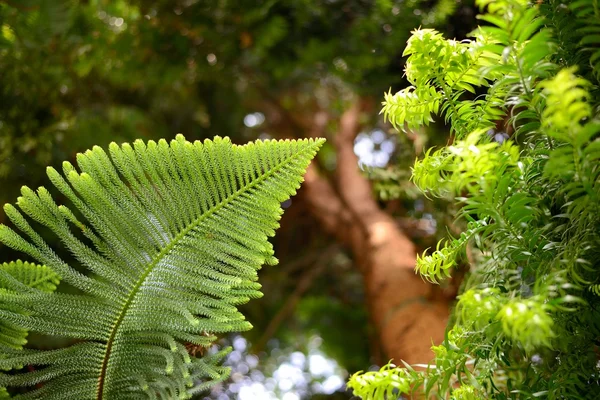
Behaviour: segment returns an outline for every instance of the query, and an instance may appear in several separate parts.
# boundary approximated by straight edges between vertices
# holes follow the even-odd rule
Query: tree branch
[[[283,305],[269,323],[264,332],[256,344],[252,346],[252,351],[257,354],[264,349],[269,339],[274,336],[281,325],[294,311],[298,303],[304,294],[310,287],[314,281],[324,270],[330,260],[339,250],[338,246],[332,244],[320,255],[310,269],[309,267],[297,283],[294,292],[288,297]]]
[[[430,348],[432,340],[439,343],[443,338],[448,310],[448,300],[435,298],[432,292],[432,287],[414,273],[416,255],[415,246],[392,217],[380,208],[373,195],[370,183],[358,168],[358,160],[354,152],[354,140],[360,129],[360,116],[368,102],[358,98],[342,115],[334,141],[337,157],[337,168],[334,176],[321,175],[317,164],[312,164],[308,169],[301,193],[310,206],[309,210],[325,229],[352,250],[355,263],[363,274],[371,320],[383,349],[384,354],[397,360],[403,359],[410,363],[429,361],[432,355]],[[327,119],[313,112],[310,127],[305,128],[287,113],[276,100],[272,105],[280,118],[277,125],[285,132],[290,132],[295,138],[322,134],[327,126]]]

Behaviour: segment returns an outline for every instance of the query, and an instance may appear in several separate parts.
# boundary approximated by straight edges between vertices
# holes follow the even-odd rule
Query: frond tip
[[[15,206],[5,205],[6,215],[21,234],[4,225],[0,225],[0,242],[24,253],[56,272],[64,282],[78,289],[81,294],[24,292],[3,294],[0,299],[0,319],[20,328],[74,339],[74,344],[62,349],[49,351],[15,350],[0,344],[0,370],[29,364],[39,369],[32,372],[0,375],[0,387],[40,385],[17,398],[30,399],[105,399],[144,398],[163,399],[186,398],[226,378],[229,370],[217,364],[228,350],[198,358],[189,355],[185,344],[210,347],[216,334],[250,329],[251,325],[235,307],[261,295],[256,272],[264,263],[276,263],[268,237],[273,236],[282,212],[280,204],[296,192],[302,180],[302,175],[324,140],[259,141],[242,146],[233,145],[227,137],[190,143],[180,134],[170,144],[163,140],[109,146],[109,155],[97,146],[76,157],[79,169],[67,162],[63,164],[64,177],[52,168],[48,168],[49,179],[72,205],[57,205],[46,189],[31,190],[25,187]],[[33,228],[30,220],[46,226],[59,238],[81,267],[76,270],[56,254]]]

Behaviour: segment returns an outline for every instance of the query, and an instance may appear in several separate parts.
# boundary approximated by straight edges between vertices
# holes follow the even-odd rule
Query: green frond
[[[577,31],[581,36],[579,47],[582,51],[589,54],[589,64],[597,81],[600,82],[600,6],[597,0],[578,0],[570,4],[569,7],[574,13],[577,19],[578,27]]]
[[[591,96],[589,91],[591,84],[586,80],[574,74],[577,68],[573,67],[560,71],[553,79],[542,82],[542,86],[547,99],[542,121],[542,126],[553,138],[557,139],[557,147],[550,152],[548,161],[545,166],[544,175],[551,179],[557,179],[563,183],[561,190],[568,202],[567,209],[570,214],[579,216],[580,221],[586,221],[599,211],[600,193],[600,168],[597,164],[600,160],[600,140],[591,140],[600,134],[600,123],[594,119],[594,113],[590,102]]]
[[[438,197],[442,197],[452,192],[449,180],[453,170],[453,157],[447,149],[441,149],[434,152],[432,148],[426,150],[423,158],[415,160],[415,164],[413,165],[411,179],[420,190],[427,195],[431,194]]]
[[[478,330],[484,329],[495,320],[505,301],[498,288],[487,288],[482,290],[476,289],[470,289],[458,296],[457,311],[457,315],[459,318],[457,325],[469,329],[474,328]],[[475,320],[471,317],[474,315],[480,316]]]
[[[571,67],[560,71],[551,79],[540,83],[540,87],[542,87],[546,96],[546,106],[542,116],[543,120],[542,124],[549,134],[563,141],[574,143],[576,142],[575,136],[581,128],[582,121],[588,120],[592,115],[592,108],[588,102],[590,95],[588,90],[590,83],[584,79],[575,75],[576,67]],[[587,142],[588,138],[584,138],[583,143]]]
[[[416,89],[413,87],[408,87],[394,94],[390,92],[385,94],[385,98],[381,112],[384,116],[385,120],[390,122],[396,129],[404,129],[404,123],[409,129],[413,129],[419,126],[426,125],[434,121],[430,114],[437,114],[440,106],[441,96],[433,86],[428,86],[424,85]]]
[[[476,400],[481,399],[481,395],[479,391],[472,386],[468,385],[464,385],[457,388],[452,391],[451,400]]]
[[[14,291],[18,291],[23,289],[21,285],[15,284],[17,282],[29,288],[40,290],[47,293],[52,293],[60,282],[60,277],[53,271],[46,266],[34,264],[19,260],[8,263],[4,263],[0,265],[0,288],[6,289]]]
[[[494,42],[489,35],[482,31],[477,31],[476,40],[455,41],[445,39],[440,33],[432,29],[419,29],[414,31],[402,55],[408,56],[405,72],[409,82],[418,87],[425,85],[432,82],[436,85],[447,90],[466,90],[473,93],[475,87],[488,84],[485,78],[478,73],[481,68],[496,64],[499,60],[499,56],[488,50],[488,46]]]
[[[390,362],[377,371],[373,371],[365,372],[361,371],[357,372],[350,377],[347,386],[353,390],[353,394],[360,397],[364,400],[383,400],[396,398],[402,394],[409,394],[412,386],[416,378],[415,372],[403,368],[399,368]]]
[[[60,281],[60,279],[56,273],[47,267],[17,260],[16,262],[4,263],[0,265],[0,308],[9,309],[13,312],[18,313],[27,314],[27,310],[17,305],[11,305],[9,299],[19,293],[34,293],[38,292],[51,293],[55,290]],[[20,350],[27,342],[28,330],[3,319],[0,323],[0,346],[5,346]]]
[[[482,229],[485,227],[486,223],[483,219],[482,221],[473,221],[469,223],[466,231],[461,233],[459,238],[447,242],[443,245],[444,240],[440,241],[437,246],[436,251],[429,255],[425,255],[427,252],[417,256],[415,271],[419,273],[424,278],[430,282],[437,283],[441,280],[450,276],[450,269],[455,266],[461,253],[465,251],[468,241]]]
[[[436,250],[431,255],[426,255],[427,251],[424,251],[422,255],[417,255],[415,271],[420,274],[423,278],[432,283],[439,283],[440,280],[450,277],[450,269],[454,267],[457,263],[457,255],[459,246],[454,247],[453,242],[443,245],[443,240],[438,243]]]
[[[17,260],[9,263],[4,263],[0,265],[0,307],[16,313],[28,314],[28,310],[18,306],[11,306],[9,299],[17,293],[22,292],[36,292],[53,293],[60,281],[60,279],[56,273],[47,267]],[[20,326],[7,321],[0,321],[0,348],[4,347],[19,350],[23,348],[27,343],[28,330]],[[0,386],[0,399],[11,398],[4,387]],[[0,367],[0,370],[10,369]],[[2,358],[2,353],[0,353],[0,358]]]
[[[234,145],[227,137],[190,143],[179,134],[170,144],[163,140],[109,146],[109,154],[97,146],[77,156],[78,168],[65,161],[62,174],[48,167],[48,176],[54,185],[72,205],[58,205],[44,187],[34,191],[24,187],[16,206],[5,205],[5,213],[17,230],[0,225],[0,241],[10,247],[23,252],[57,273],[65,283],[78,289],[81,294],[47,293],[28,291],[2,294],[0,318],[13,326],[49,335],[58,335],[74,339],[74,344],[64,349],[48,351],[15,350],[2,346],[1,368],[14,368],[26,364],[40,367],[32,372],[0,375],[0,386],[31,386],[44,383],[16,399],[65,399],[186,398],[226,378],[229,370],[217,365],[227,351],[198,358],[189,356],[183,343],[189,342],[209,347],[217,334],[245,330],[252,326],[235,307],[261,295],[256,272],[264,264],[276,264],[268,237],[273,236],[282,212],[280,204],[297,192],[304,171],[324,140],[260,141],[241,146]],[[73,261],[61,260],[33,228],[30,220],[48,227],[89,274],[82,274],[71,266]]]
[[[552,347],[550,341],[555,335],[552,329],[554,321],[548,313],[550,307],[544,303],[544,299],[535,298],[511,301],[504,305],[497,315],[502,324],[503,330],[506,335],[521,344],[525,350],[529,351],[541,346]]]
[[[492,196],[500,181],[503,172],[516,168],[519,157],[519,148],[507,140],[502,144],[486,141],[484,132],[480,130],[473,132],[463,140],[457,141],[454,145],[432,152],[429,148],[422,159],[414,163],[412,180],[423,192],[441,197],[451,194],[459,195],[466,191],[471,194],[480,193],[485,193]]]
[[[453,121],[452,126],[458,135],[462,137],[474,129],[489,128],[494,125],[493,120],[504,113],[498,109],[499,103],[495,97],[488,100],[460,101],[459,99],[464,92],[475,93],[477,87],[488,86],[495,73],[485,74],[480,73],[484,69],[489,71],[500,62],[500,55],[491,50],[495,42],[487,32],[478,29],[475,34],[475,40],[467,41],[446,40],[440,33],[432,29],[419,29],[414,31],[408,42],[403,54],[408,56],[405,70],[408,81],[415,86],[406,88],[393,95],[389,92],[385,97],[382,112],[386,118],[397,128],[405,123],[411,128],[429,124],[432,120],[431,114],[442,114],[449,120]],[[475,116],[475,110],[485,110],[484,119],[480,115],[466,124],[461,121],[468,121],[471,116]]]
[[[438,74],[442,72],[442,65],[438,62],[449,56],[447,43],[442,34],[433,29],[418,29],[413,31],[411,36],[407,42],[402,56],[410,56],[406,63],[405,71],[407,80],[413,85],[418,86],[422,84],[426,84]]]

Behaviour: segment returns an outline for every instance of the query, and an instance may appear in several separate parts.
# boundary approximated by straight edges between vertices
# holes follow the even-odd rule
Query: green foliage
[[[8,308],[11,303],[2,301],[20,292],[30,292],[34,293],[39,291],[47,293],[53,293],[60,280],[57,274],[48,267],[25,262],[19,260],[14,262],[0,264],[0,299],[2,308]],[[0,346],[4,346],[19,350],[27,343],[28,331],[8,321],[0,321]],[[23,312],[18,306],[10,310],[17,313]]]
[[[251,140],[268,130],[269,120],[255,129],[244,127],[244,115],[271,108],[273,99],[281,104],[300,120],[309,119],[316,105],[334,115],[351,92],[373,96],[401,81],[398,45],[409,37],[409,26],[433,26],[444,22],[457,2],[453,0],[430,1],[348,0],[342,5],[326,0],[213,1],[99,0],[9,0],[0,3],[0,67],[3,83],[0,87],[0,181],[0,203],[12,201],[22,184],[38,187],[44,181],[43,167],[71,159],[77,151],[97,145],[106,146],[112,141],[155,140],[182,131],[195,140],[226,132],[236,142]]]
[[[493,52],[491,48],[494,41],[486,31],[475,32],[475,40],[458,42],[444,39],[442,35],[433,29],[420,29],[414,31],[402,55],[409,56],[405,70],[408,81],[413,85],[393,95],[389,92],[385,97],[382,114],[397,128],[405,125],[409,128],[415,128],[433,121],[431,114],[441,113],[450,121],[457,134],[462,135],[479,128],[489,128],[502,113],[498,108],[500,101],[498,97],[492,96],[485,100],[458,100],[466,92],[474,93],[477,87],[488,85],[488,80],[479,72],[483,68],[491,68],[498,63],[501,56]],[[479,114],[473,119],[475,113]]]
[[[444,342],[432,348],[436,358],[425,370],[416,372],[411,368],[392,370],[386,374],[407,377],[409,388],[423,390],[428,398],[476,399],[514,399],[540,397],[551,399],[594,399],[600,397],[597,345],[600,334],[600,300],[598,293],[600,260],[600,98],[593,80],[600,67],[598,52],[598,3],[594,0],[575,1],[565,7],[529,4],[521,0],[480,1],[479,6],[486,12],[479,18],[487,24],[474,31],[472,40],[457,43],[428,28],[415,31],[404,52],[409,56],[405,73],[413,86],[395,95],[386,94],[382,113],[398,128],[410,129],[429,123],[435,115],[443,116],[450,125],[452,143],[436,150],[430,149],[414,164],[412,180],[429,196],[452,199],[460,206],[458,218],[466,229],[460,237],[419,258],[416,269],[426,279],[435,282],[449,275],[465,248],[471,265]],[[354,376],[348,384],[360,395],[375,399],[390,398],[392,385],[366,378],[367,374]],[[495,131],[504,119],[509,134]]]
[[[536,296],[531,298],[514,300],[504,305],[497,315],[502,324],[503,330],[506,336],[514,341],[529,353],[542,345],[552,347],[550,342],[554,335],[553,330],[553,320],[548,312],[553,310],[551,306],[544,304],[544,300],[543,296]]]
[[[466,328],[479,330],[486,329],[490,329],[490,334],[497,334],[498,326],[490,325],[490,321],[495,320],[505,301],[498,288],[488,288],[482,289],[471,289],[467,290],[458,297],[459,300],[456,307],[456,317],[461,325],[465,326]],[[477,319],[472,318],[473,315],[478,315]]]
[[[579,0],[570,4],[569,8],[573,13],[575,17],[576,30],[580,40],[578,44],[579,50],[584,51],[589,59],[589,64],[585,67],[591,67],[593,75],[600,84],[600,7],[597,1]]]
[[[46,266],[38,265],[18,260],[17,262],[3,263],[0,267],[2,274],[0,284],[0,288],[15,291],[24,287],[15,283],[18,282],[27,287],[40,290],[49,293],[53,292],[60,281],[59,276]]]
[[[191,143],[179,135],[170,144],[163,140],[109,146],[110,157],[98,146],[76,157],[80,172],[69,162],[63,163],[64,177],[51,166],[47,171],[50,180],[74,206],[58,205],[43,186],[36,191],[23,187],[16,207],[8,203],[4,208],[8,217],[21,234],[5,225],[0,225],[0,241],[11,248],[23,252],[60,275],[63,282],[78,290],[77,294],[49,293],[38,290],[3,291],[0,295],[0,316],[7,324],[46,335],[57,335],[74,339],[73,345],[55,350],[14,349],[1,343],[0,369],[17,368],[27,365],[40,369],[8,374],[0,373],[0,387],[35,387],[15,399],[56,399],[187,398],[227,378],[229,370],[218,365],[229,349],[197,357],[189,354],[185,344],[209,349],[218,334],[251,329],[250,325],[236,307],[262,295],[256,272],[264,263],[276,264],[268,237],[273,236],[282,212],[280,204],[294,194],[302,179],[302,174],[324,140],[260,141],[243,146],[233,145],[227,137]],[[38,232],[37,225],[42,225],[54,233],[89,274],[83,274],[70,266],[70,260],[58,257]],[[11,277],[12,267],[0,269],[1,282],[8,282],[10,290],[19,285]],[[35,283],[32,271],[27,282]],[[29,269],[31,264],[15,264]]]
[[[0,205],[17,198],[22,184],[34,188],[46,184],[42,166],[50,165],[59,170],[63,159],[75,163],[75,153],[96,144],[106,148],[110,142],[131,142],[138,137],[146,141],[185,131],[189,140],[227,133],[236,144],[254,139],[260,134],[284,135],[269,114],[279,105],[304,126],[309,126],[317,110],[329,113],[333,121],[347,101],[349,92],[365,95],[377,95],[389,86],[402,82],[399,44],[409,37],[409,26],[436,26],[443,23],[458,3],[453,0],[434,1],[348,0],[341,3],[328,0],[210,1],[102,0],[8,0],[0,3],[0,69],[2,76],[0,93]],[[49,246],[77,270],[80,262],[71,260],[69,250],[44,228],[40,233]],[[293,237],[313,238],[312,243],[320,242],[317,225],[306,219],[307,224],[289,223],[302,234]],[[267,119],[254,129],[243,125],[244,114],[263,112]],[[43,347],[57,346],[56,338],[32,334],[31,342],[38,336]],[[263,323],[269,320],[269,314],[257,301],[250,305],[261,314]],[[0,250],[2,261],[16,259],[13,251],[5,246]],[[335,155],[330,148],[327,167],[335,165]],[[276,284],[272,291],[284,291],[289,285]],[[290,246],[294,253],[301,253],[297,246]],[[6,222],[6,216],[0,212],[0,222]]]
[[[466,231],[461,233],[460,237],[444,244],[440,241],[437,248],[433,253],[426,255],[426,250],[423,254],[417,257],[415,270],[419,273],[426,279],[433,283],[437,283],[442,279],[450,276],[450,270],[455,266],[460,255],[466,248],[468,241],[476,234],[485,227],[485,221],[473,221],[469,223]]]
[[[350,379],[348,386],[353,389],[354,395],[359,396],[365,400],[386,399],[396,398],[400,394],[405,394],[410,393],[411,387],[414,377],[411,377],[411,370],[398,368],[393,364],[389,363],[377,371],[364,372],[360,371],[354,374]]]
[[[452,392],[451,400],[476,400],[480,399],[478,391],[471,386],[465,385],[466,386],[461,386],[456,389]]]

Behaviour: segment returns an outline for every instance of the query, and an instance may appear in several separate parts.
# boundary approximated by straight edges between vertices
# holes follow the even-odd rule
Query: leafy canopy
[[[418,258],[416,269],[425,279],[435,282],[447,278],[466,253],[470,266],[444,342],[432,347],[436,359],[426,368],[385,366],[382,370],[353,375],[348,385],[363,399],[394,398],[395,394],[423,391],[427,398],[476,399],[513,399],[543,397],[551,399],[594,399],[600,397],[597,345],[600,334],[600,274],[600,98],[598,85],[600,12],[595,0],[566,1],[567,8],[554,1],[541,5],[519,0],[479,1],[485,24],[474,32],[472,40],[456,42],[430,29],[416,30],[406,46],[406,75],[412,86],[385,97],[382,113],[399,129],[409,129],[428,124],[438,114],[450,124],[451,144],[438,149],[430,149],[414,164],[412,181],[429,196],[451,199],[459,206],[458,222],[466,228],[459,237],[439,244],[437,249]],[[507,133],[495,128],[505,118]]]
[[[209,348],[216,339],[216,334],[252,328],[236,307],[262,295],[256,273],[263,263],[276,264],[268,237],[273,235],[282,212],[280,204],[296,192],[304,171],[324,140],[260,141],[242,146],[233,145],[227,137],[191,143],[179,135],[170,144],[163,140],[109,146],[110,158],[99,146],[77,156],[79,171],[67,161],[63,165],[64,177],[51,167],[47,171],[50,180],[73,206],[58,205],[43,186],[36,191],[24,187],[15,207],[8,203],[3,209],[20,233],[4,225],[0,226],[0,241],[42,263],[46,267],[34,267],[26,263],[0,268],[0,313],[2,334],[8,326],[10,338],[0,340],[0,370],[17,369],[26,364],[35,367],[31,372],[0,373],[0,387],[36,387],[14,397],[21,399],[64,399],[187,398],[226,378],[229,369],[217,365],[228,349],[198,357],[189,354],[186,345]],[[75,342],[68,347],[52,350],[21,349],[23,330],[71,338]],[[40,224],[52,231],[72,254],[74,260],[63,260],[48,246],[40,233]],[[47,289],[57,281],[53,271],[67,284],[77,289],[78,294],[50,293]],[[48,282],[34,283],[34,273]],[[80,263],[85,273],[72,267]]]

